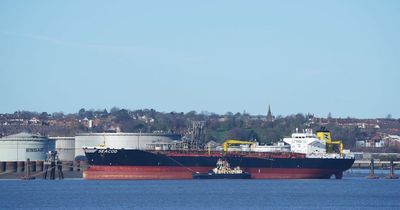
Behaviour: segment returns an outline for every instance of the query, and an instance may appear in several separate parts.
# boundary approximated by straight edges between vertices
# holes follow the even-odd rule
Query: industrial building
[[[161,145],[171,143],[182,138],[180,135],[167,133],[83,133],[79,134],[74,137],[46,137],[34,134],[24,133],[20,133],[0,138],[0,161],[24,161],[29,158],[31,161],[44,160],[46,159],[48,151],[57,151],[59,160],[64,161],[74,161],[78,156],[78,159],[83,160],[84,153],[82,147],[97,147],[103,145],[110,148],[120,148],[149,149],[149,145]]]
[[[36,161],[45,160],[47,156],[48,151],[52,151],[55,150],[55,144],[54,140],[52,140],[46,137],[34,134],[24,133],[19,133],[17,134],[11,135],[1,138],[0,139],[0,161],[24,161],[28,159],[28,158],[32,161]]]

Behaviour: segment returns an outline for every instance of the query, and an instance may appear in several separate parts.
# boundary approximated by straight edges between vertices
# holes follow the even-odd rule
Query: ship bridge
[[[326,153],[326,143],[324,140],[320,140],[315,134],[313,134],[311,129],[307,129],[303,132],[299,134],[298,129],[296,129],[296,133],[293,133],[291,137],[285,138],[284,137],[283,141],[291,146],[291,151],[293,152],[306,154],[319,153]]]

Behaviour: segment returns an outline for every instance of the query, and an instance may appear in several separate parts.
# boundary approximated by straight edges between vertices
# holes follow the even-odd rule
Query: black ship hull
[[[251,174],[251,178],[258,179],[297,179],[320,178],[329,178],[333,175],[337,178],[341,178],[343,172],[351,167],[355,159],[305,158],[304,155],[291,153],[280,154],[260,153],[232,153],[224,154],[219,152],[209,153],[206,151],[190,152],[174,151],[148,151],[129,149],[85,149],[85,153],[90,166],[84,173],[84,178],[89,179],[191,179],[193,173],[207,173],[210,169],[214,168],[216,162],[222,157],[228,161],[232,167],[239,166],[242,170]]]

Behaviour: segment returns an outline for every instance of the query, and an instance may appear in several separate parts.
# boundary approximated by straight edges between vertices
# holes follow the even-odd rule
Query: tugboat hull
[[[223,174],[205,173],[194,173],[192,176],[193,179],[251,179],[251,175],[249,173],[235,174]]]

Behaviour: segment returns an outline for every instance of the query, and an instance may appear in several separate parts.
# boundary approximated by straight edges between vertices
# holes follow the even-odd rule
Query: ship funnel
[[[316,134],[318,139],[326,141],[327,143],[331,143],[332,140],[330,131],[325,128],[326,127],[322,127],[318,130],[317,130]]]

